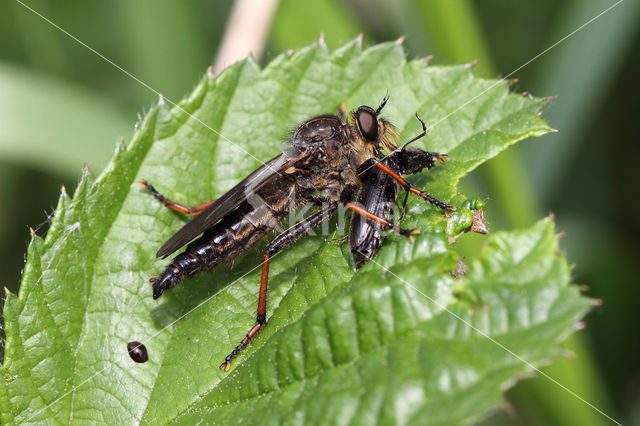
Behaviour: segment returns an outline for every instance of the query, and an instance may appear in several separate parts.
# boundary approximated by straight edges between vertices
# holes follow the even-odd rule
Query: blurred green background
[[[408,57],[435,56],[432,63],[447,64],[479,60],[476,74],[486,77],[506,76],[611,6],[616,6],[511,76],[519,79],[513,90],[557,96],[543,116],[559,133],[519,144],[465,179],[462,192],[488,200],[487,216],[491,230],[510,229],[530,224],[552,211],[556,216],[559,230],[566,232],[561,248],[575,264],[574,281],[588,286],[587,294],[604,302],[587,316],[585,329],[570,339],[568,346],[576,357],[560,360],[542,371],[616,419],[627,424],[640,424],[640,317],[639,313],[640,203],[636,170],[639,154],[634,117],[640,93],[640,58],[633,54],[640,49],[640,2],[629,0],[623,2],[592,0],[491,0],[481,1],[449,0],[323,0],[311,2],[281,0],[268,24],[260,62],[265,63],[282,51],[315,42],[323,32],[328,46],[334,49],[363,31],[366,46],[405,35]],[[138,116],[157,100],[157,95],[14,0],[0,2],[0,232],[1,284],[17,293],[31,226],[44,236],[62,184],[71,192],[85,162],[97,174],[106,163],[121,135],[128,141]],[[28,5],[173,101],[188,93],[218,54],[234,3],[229,1],[140,1],[85,2],[29,0]],[[487,418],[485,424],[608,424],[606,418],[546,378],[538,376],[518,383],[507,395],[510,407]],[[477,250],[478,241],[468,241],[466,250]]]

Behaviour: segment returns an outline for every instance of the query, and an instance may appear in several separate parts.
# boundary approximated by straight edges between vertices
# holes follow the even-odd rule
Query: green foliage
[[[131,128],[126,115],[111,102],[80,86],[57,79],[45,77],[41,74],[28,71],[17,67],[0,64],[0,93],[7,102],[0,102],[0,154],[1,158],[63,175],[75,176],[77,168],[89,162],[93,166],[103,167],[112,153],[114,144],[120,133]],[[70,123],[70,116],[74,121]]]
[[[536,366],[561,353],[558,345],[590,305],[569,282],[569,267],[558,251],[552,222],[549,218],[524,231],[492,235],[483,254],[469,262],[469,275],[456,279],[449,273],[459,266],[453,242],[463,228],[449,225],[440,211],[413,199],[404,226],[422,228],[414,243],[391,235],[374,260],[355,274],[346,245],[328,243],[323,235],[306,237],[274,258],[271,272],[267,327],[234,363],[230,374],[216,368],[254,322],[262,247],[254,248],[232,265],[222,265],[181,284],[155,302],[147,279],[161,271],[167,262],[153,258],[156,249],[186,220],[162,206],[135,183],[143,177],[174,198],[194,204],[217,197],[277,152],[292,124],[322,112],[335,111],[341,101],[350,109],[362,104],[376,105],[388,89],[391,99],[383,113],[398,126],[402,141],[419,131],[415,111],[432,127],[421,147],[450,154],[446,164],[413,179],[435,196],[460,206],[459,223],[465,223],[470,208],[482,205],[455,192],[458,179],[514,142],[551,131],[539,115],[546,101],[508,93],[507,83],[474,78],[470,65],[427,67],[423,60],[407,62],[401,44],[388,42],[363,51],[357,39],[331,54],[320,42],[291,55],[277,56],[263,71],[249,59],[236,64],[217,77],[206,75],[178,110],[160,102],[140,123],[129,146],[120,146],[106,170],[96,179],[86,169],[72,200],[63,192],[46,239],[33,235],[19,296],[8,294],[4,312],[7,338],[0,402],[3,423],[47,420],[122,423],[190,422],[204,417],[208,422],[275,423],[282,419],[311,422],[366,423],[376,419],[398,422],[465,422],[501,404],[500,392],[532,368],[500,345]],[[137,365],[127,355],[126,344],[134,339],[147,345],[149,362]]]

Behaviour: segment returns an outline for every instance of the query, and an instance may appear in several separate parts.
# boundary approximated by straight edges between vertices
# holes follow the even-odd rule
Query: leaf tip
[[[208,77],[213,77],[214,75],[214,70],[213,65],[209,65],[206,72]]]
[[[355,39],[357,44],[360,49],[362,49],[363,46],[364,32],[360,32]]]
[[[597,307],[599,307],[603,305],[603,300],[598,298],[594,298],[596,299],[591,299],[591,302],[592,306]]]
[[[164,105],[165,103],[164,96],[160,93],[159,92],[158,97],[159,97],[158,102],[159,105]]]
[[[435,57],[432,55],[428,55],[424,58],[425,66],[428,66],[433,59]]]
[[[47,220],[50,225],[47,234],[52,234],[56,232],[55,230],[64,222],[64,218],[67,213],[68,207],[71,199],[67,192],[66,188],[63,184],[60,189],[60,195],[55,209],[51,215],[48,215]]]
[[[93,177],[93,174],[88,163],[85,163],[81,171],[81,176],[80,178],[81,184],[85,179]]]
[[[116,156],[126,150],[126,148],[123,135],[122,137],[121,135],[116,142],[114,154]]]
[[[399,45],[403,43],[406,38],[406,36],[404,35],[402,35],[396,39],[395,43]]]
[[[328,47],[325,41],[325,37],[324,32],[321,32],[318,41],[318,45],[323,48],[327,50],[328,50]]]
[[[43,238],[38,235],[36,230],[31,227],[29,227],[30,237],[31,237],[30,244],[34,244],[37,246],[43,242],[44,241]]]
[[[74,192],[74,200],[79,200],[84,198],[89,188],[94,181],[93,174],[90,170],[88,164],[85,164],[81,171],[80,178],[78,184]]]

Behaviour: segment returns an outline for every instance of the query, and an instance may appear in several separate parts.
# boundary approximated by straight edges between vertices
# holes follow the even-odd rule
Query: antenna
[[[419,117],[417,113],[416,112],[416,117],[420,122],[422,126],[423,132],[411,139],[402,146],[401,150],[405,151],[404,150],[408,145],[425,136],[426,134],[426,126],[424,121]]]

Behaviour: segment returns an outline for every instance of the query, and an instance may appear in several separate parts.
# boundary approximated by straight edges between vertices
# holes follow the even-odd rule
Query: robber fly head
[[[364,105],[359,107],[353,115],[357,130],[364,140],[374,145],[377,152],[380,148],[380,144],[389,149],[394,149],[395,147],[389,139],[395,137],[395,130],[389,122],[380,116],[380,113],[386,104],[389,98],[388,93],[383,99],[377,109],[372,108]]]

